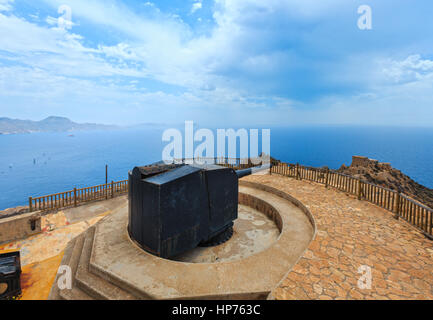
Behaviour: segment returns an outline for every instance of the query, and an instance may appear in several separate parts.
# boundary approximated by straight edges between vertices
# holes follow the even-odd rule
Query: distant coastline
[[[13,119],[4,117],[0,118],[0,135],[22,134],[26,134],[40,132],[67,132],[89,130],[110,130],[118,128],[117,126],[91,123],[84,123],[82,124],[74,122],[67,118],[63,117],[51,116],[40,121]]]

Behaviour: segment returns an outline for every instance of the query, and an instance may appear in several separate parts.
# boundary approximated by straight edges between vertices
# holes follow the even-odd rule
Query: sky
[[[186,120],[192,120],[201,125],[222,126],[369,125],[404,126],[433,126],[433,2],[429,0],[210,0],[165,0],[159,1],[119,0],[0,0],[0,117],[39,120],[52,115],[68,117],[75,121],[127,125],[142,123],[181,123]],[[369,5],[372,11],[372,30],[361,30],[357,24],[361,15],[357,9],[362,5]]]

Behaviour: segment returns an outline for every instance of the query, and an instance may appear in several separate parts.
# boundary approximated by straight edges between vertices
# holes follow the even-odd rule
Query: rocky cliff
[[[352,160],[352,164],[348,167],[344,165],[337,171],[362,179],[380,186],[386,187],[393,190],[397,190],[426,205],[433,209],[433,190],[426,187],[418,183],[397,169],[393,168],[389,163],[381,163],[376,160],[370,159],[366,157],[354,156]]]

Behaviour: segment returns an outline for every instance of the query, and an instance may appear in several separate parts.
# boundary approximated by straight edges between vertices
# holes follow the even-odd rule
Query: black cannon
[[[198,246],[213,246],[227,241],[233,235],[233,222],[238,218],[238,179],[252,173],[255,169],[236,170],[216,165],[180,164],[167,165],[159,163],[150,166],[136,167],[129,174],[129,219],[128,230],[131,238],[145,250],[162,258],[172,258]]]

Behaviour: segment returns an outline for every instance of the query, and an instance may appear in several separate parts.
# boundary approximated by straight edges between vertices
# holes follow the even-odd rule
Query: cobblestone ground
[[[427,239],[417,230],[405,222],[394,220],[392,213],[339,191],[311,182],[297,180],[272,174],[274,175],[250,176],[244,180],[266,184],[284,191],[298,199],[310,210],[316,220],[317,230],[316,236],[305,253],[274,293],[275,299],[433,299],[433,242]],[[368,267],[371,268],[371,289],[365,288],[368,284]]]

